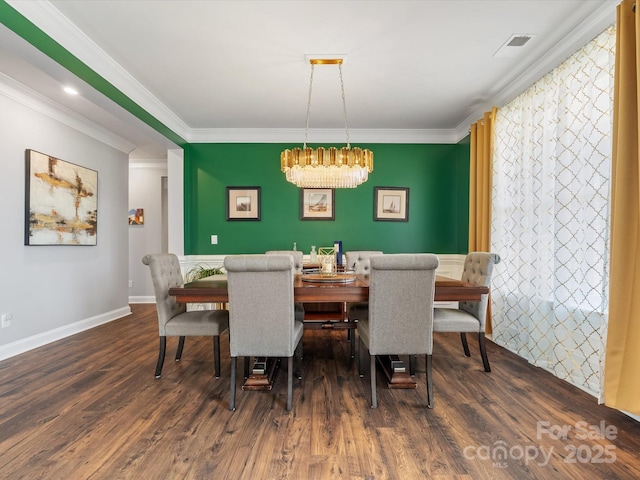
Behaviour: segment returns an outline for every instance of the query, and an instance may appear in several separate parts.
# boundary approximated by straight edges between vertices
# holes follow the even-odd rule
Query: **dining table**
[[[369,275],[344,272],[330,276],[318,275],[314,278],[307,273],[294,275],[294,302],[306,304],[339,303],[343,305],[352,302],[367,302],[369,297]],[[227,276],[223,274],[200,279],[169,289],[169,295],[174,296],[178,303],[211,303],[224,304],[228,302]],[[442,276],[436,274],[434,294],[434,301],[441,302],[480,301],[482,295],[489,292],[488,287]],[[379,357],[389,388],[416,388],[416,382],[411,376],[403,361],[396,356]],[[347,318],[345,307],[339,313],[317,314],[305,314],[305,329],[357,329],[357,321]],[[270,389],[277,369],[277,363],[270,361],[266,368],[267,359],[258,359],[245,382],[244,389]],[[355,336],[351,335],[352,358],[354,355]]]
[[[353,274],[355,280],[347,282],[340,280],[340,274],[335,274],[335,281],[305,281],[305,274],[295,274],[294,279],[294,301],[299,302],[368,302],[369,290],[369,275],[361,274]],[[228,303],[227,276],[222,274],[207,277],[187,283],[183,286],[170,288],[169,292],[179,303]],[[482,295],[489,292],[488,287],[442,276],[436,275],[434,301],[479,301]]]

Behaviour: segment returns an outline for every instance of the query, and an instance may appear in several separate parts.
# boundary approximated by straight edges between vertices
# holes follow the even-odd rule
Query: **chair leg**
[[[348,332],[350,332],[350,341],[351,359],[355,358],[356,341],[357,341],[355,333],[355,330],[351,329],[348,329]]]
[[[461,339],[465,355],[465,356],[470,357],[470,352],[465,332],[461,332],[460,335],[461,335]]]
[[[166,351],[166,336],[160,336],[159,350],[159,354],[156,367],[155,374],[155,378],[160,378],[163,365]]]
[[[237,361],[237,357],[231,357],[230,361],[231,367],[230,390],[230,410],[235,412],[235,407],[236,385],[236,377]]]
[[[433,388],[432,367],[432,354],[428,354],[426,357],[426,372],[427,394],[427,401],[428,399],[427,406],[429,408],[433,408],[434,402]]]
[[[370,375],[371,379],[371,395],[372,399],[371,408],[377,408],[377,404],[376,381],[376,355],[370,355],[370,365],[371,371]]]
[[[180,336],[176,353],[175,361],[177,362],[181,360],[181,358],[184,346],[185,340],[185,336]]]
[[[413,355],[409,355],[409,370],[410,376],[415,376],[416,369],[417,357],[416,355],[412,354]]]
[[[479,346],[485,372],[491,372],[491,370],[486,350],[485,339],[485,335],[482,331],[478,334],[479,342]]]
[[[303,360],[302,353],[302,339],[297,346],[295,351],[297,363],[297,370],[296,375],[298,379],[302,379],[302,371],[303,367],[302,360]]]
[[[358,369],[359,377],[364,377],[364,373],[363,358],[365,350],[366,347],[365,347],[364,343],[360,337],[359,336],[358,347]]]
[[[220,378],[221,363],[220,356],[220,339],[218,334],[213,337],[213,343],[214,363],[215,375],[216,379]]]
[[[293,386],[293,361],[294,357],[288,357],[288,367],[287,390],[287,409],[289,412],[292,408]]]
[[[245,356],[244,359],[244,364],[243,366],[244,370],[243,375],[244,373],[244,379],[246,380],[249,376],[250,362],[250,358],[249,356]]]

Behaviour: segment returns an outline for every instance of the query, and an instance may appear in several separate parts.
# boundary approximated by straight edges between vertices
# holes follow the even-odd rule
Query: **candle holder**
[[[336,276],[336,263],[335,258],[334,249],[330,247],[320,247],[318,253],[318,257],[320,261],[320,274],[324,276]]]

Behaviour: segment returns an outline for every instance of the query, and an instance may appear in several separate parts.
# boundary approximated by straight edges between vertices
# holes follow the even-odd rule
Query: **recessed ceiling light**
[[[72,95],[76,95],[79,93],[75,88],[68,86],[66,86],[62,88],[67,94]]]

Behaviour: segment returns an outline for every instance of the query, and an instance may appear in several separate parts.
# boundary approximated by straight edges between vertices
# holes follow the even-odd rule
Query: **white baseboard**
[[[60,327],[52,330],[28,337],[0,347],[0,361],[67,337],[109,322],[131,314],[132,312],[128,305],[119,309],[108,312]]]
[[[147,304],[154,303],[156,302],[155,297],[156,296],[129,296],[129,304]]]

